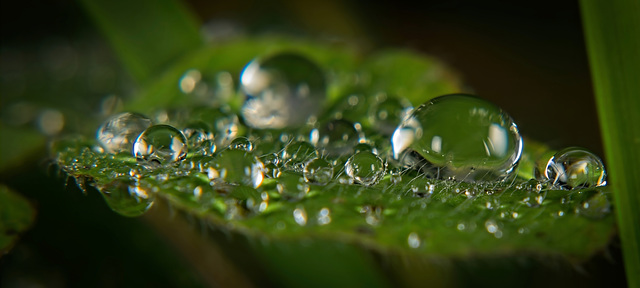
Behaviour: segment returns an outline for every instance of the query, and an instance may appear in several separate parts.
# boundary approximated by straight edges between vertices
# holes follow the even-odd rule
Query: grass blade
[[[637,177],[640,173],[640,90],[640,2],[635,0],[617,1],[596,1],[582,0],[581,5],[586,39],[598,110],[603,137],[610,182],[614,190],[617,214],[629,287],[640,287],[640,192],[640,182]]]

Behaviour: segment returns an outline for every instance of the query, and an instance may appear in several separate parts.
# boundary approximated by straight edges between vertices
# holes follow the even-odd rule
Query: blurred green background
[[[524,135],[557,148],[575,145],[583,146],[603,156],[577,1],[545,1],[509,3],[498,1],[334,1],[260,1],[256,0],[230,1],[193,0],[185,2],[203,23],[203,32],[215,41],[236,33],[246,34],[283,33],[333,41],[351,41],[371,51],[391,47],[406,47],[436,56],[452,66],[476,94],[501,106],[515,119]],[[0,171],[0,181],[29,198],[38,212],[35,226],[27,233],[11,253],[0,257],[0,287],[130,286],[199,286],[202,280],[176,252],[174,248],[141,220],[124,218],[110,211],[97,193],[82,194],[72,182],[65,190],[66,179],[57,176],[47,159],[45,143],[29,138],[11,138],[1,135],[3,155],[11,154],[12,147],[33,145],[32,153]],[[94,24],[77,2],[68,0],[40,1],[0,1],[0,124],[7,128],[43,130],[47,121],[42,115],[51,108],[64,114],[64,127],[49,134],[77,132],[92,133],[96,127],[77,120],[110,112],[106,96],[117,95],[125,99],[136,92],[135,86]],[[622,266],[607,266],[613,285],[623,285]],[[612,247],[611,263],[620,263],[618,247]]]

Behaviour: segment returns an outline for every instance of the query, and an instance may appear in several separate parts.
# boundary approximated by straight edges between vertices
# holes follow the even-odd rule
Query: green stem
[[[614,191],[618,223],[622,244],[626,271],[629,287],[640,287],[640,183],[637,179],[640,174],[640,1],[633,0],[607,1],[581,0],[581,6],[589,58],[594,85],[596,99],[605,148],[607,167],[610,175],[609,179]]]

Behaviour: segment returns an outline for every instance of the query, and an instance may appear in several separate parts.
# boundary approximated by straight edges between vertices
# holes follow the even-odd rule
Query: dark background
[[[402,47],[414,49],[437,56],[456,69],[476,94],[494,102],[511,114],[523,134],[558,149],[568,146],[583,146],[602,156],[602,149],[577,1],[518,1],[514,3],[501,1],[366,1],[362,0],[340,1],[296,1],[292,0],[264,1],[253,0],[225,1],[190,0],[186,2],[203,21],[223,22],[245,33],[283,32],[322,38],[336,37],[359,43],[374,50],[386,47]],[[32,48],[45,46],[55,40],[70,41],[81,38],[101,41],[97,29],[85,15],[78,3],[68,0],[42,1],[3,1],[1,12],[1,48]]]
[[[433,1],[309,1],[283,0],[266,2],[257,0],[225,1],[189,0],[187,4],[203,23],[210,23],[241,33],[281,32],[325,39],[340,39],[355,42],[371,50],[393,47],[410,48],[439,57],[459,72],[465,82],[477,95],[490,100],[508,111],[519,126],[522,134],[556,148],[578,145],[603,155],[577,1]],[[70,182],[71,189],[64,189],[66,179],[52,177],[43,152],[15,169],[0,173],[0,181],[28,197],[38,209],[37,222],[11,253],[0,258],[0,287],[125,286],[170,286],[191,285],[199,281],[183,260],[176,258],[171,247],[160,239],[139,219],[124,218],[110,211],[97,193],[83,194]],[[33,101],[45,106],[50,105],[65,112],[64,105],[97,113],[100,98],[111,93],[122,93],[122,87],[129,84],[109,47],[77,2],[68,0],[40,1],[0,1],[0,111],[20,101]],[[57,89],[55,74],[39,74],[37,69],[50,69],[51,52],[62,46],[70,46],[96,66],[108,67],[101,79],[108,79],[69,97],[69,90]],[[36,101],[30,93],[14,93],[16,73],[35,74],[38,81],[26,82],[25,91],[47,91],[48,95],[38,95]],[[608,266],[620,286],[621,266]],[[52,87],[33,90],[31,86],[42,86],[42,80],[54,83]],[[17,62],[25,69],[14,69]],[[70,123],[74,116],[65,115]],[[62,103],[57,99],[72,99]]]

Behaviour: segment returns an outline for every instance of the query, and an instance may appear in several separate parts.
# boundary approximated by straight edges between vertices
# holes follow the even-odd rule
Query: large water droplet
[[[134,148],[133,155],[140,161],[146,164],[157,165],[173,164],[182,160],[186,157],[187,151],[187,140],[183,133],[174,127],[167,125],[161,124],[148,127],[144,132],[139,135],[134,144]]]
[[[429,176],[446,179],[450,178],[468,182],[505,180],[515,169],[522,153],[522,139],[515,123],[502,109],[487,101],[470,95],[454,94],[434,98],[414,110],[397,128],[392,137],[392,142],[394,158],[399,160],[404,164],[423,171]]]
[[[352,122],[341,119],[334,119],[324,124],[318,129],[313,129],[310,134],[310,139],[319,149],[325,156],[334,157],[352,153],[354,147],[358,142],[358,133]]]
[[[101,125],[96,134],[96,138],[104,148],[106,152],[112,153],[125,152],[131,152],[134,142],[143,131],[152,125],[152,123],[150,119],[140,114],[125,112],[116,115],[110,118]]]
[[[100,188],[100,190],[106,202],[113,211],[121,215],[128,217],[135,217],[143,214],[153,206],[155,196],[139,186],[129,183],[115,181]]]
[[[357,182],[366,186],[376,185],[384,175],[386,170],[386,162],[371,152],[359,152],[349,158],[345,165],[345,171],[349,177]]]
[[[258,158],[243,150],[232,149],[228,149],[219,153],[215,159],[208,172],[209,178],[215,181],[221,180],[228,183],[243,184],[256,188],[260,186],[264,178],[264,165]]]
[[[303,125],[309,117],[317,114],[322,106],[326,93],[326,85],[323,71],[315,64],[309,60],[299,55],[290,53],[280,53],[267,58],[254,60],[247,65],[241,74],[241,88],[247,97],[242,110],[242,115],[248,125],[257,129],[272,128],[280,128]]]
[[[316,158],[306,163],[304,170],[304,177],[308,182],[320,185],[324,185],[328,183],[332,179],[333,175],[333,165],[326,160],[320,158]]]
[[[305,141],[295,141],[288,144],[282,152],[281,156],[281,160],[283,161],[285,168],[298,172],[303,172],[305,164],[309,161],[313,159],[318,157],[318,153],[314,146],[310,143]]]
[[[570,147],[557,152],[549,161],[546,168],[545,177],[551,181],[556,186],[569,189],[592,187],[602,186],[606,184],[605,178],[606,174],[604,166],[599,157],[585,149],[577,147]]]

